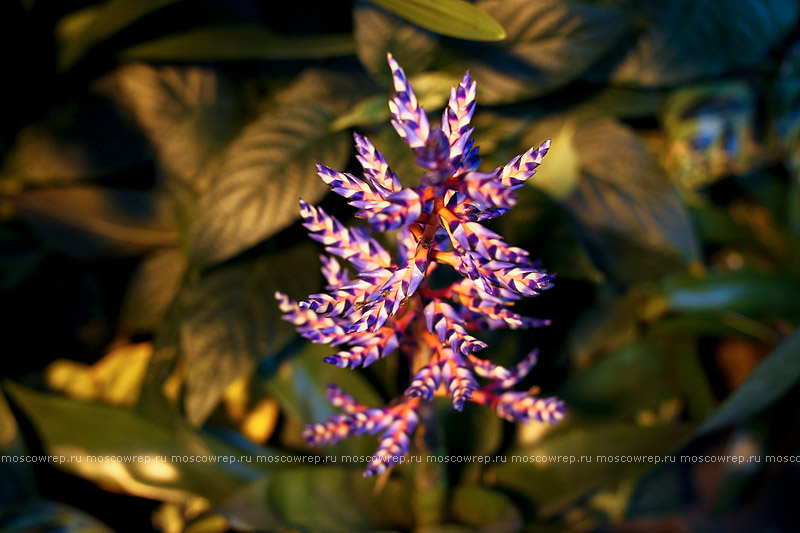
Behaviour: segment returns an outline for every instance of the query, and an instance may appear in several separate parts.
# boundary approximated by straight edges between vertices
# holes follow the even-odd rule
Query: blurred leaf
[[[407,76],[411,77],[426,70],[436,60],[437,44],[437,37],[409,23],[396,16],[363,0],[355,2],[353,14],[353,31],[356,41],[359,60],[375,79],[390,83],[391,73],[387,63],[387,51],[391,53],[403,68]]]
[[[719,83],[708,85],[679,89],[671,93],[665,102],[661,112],[661,119],[670,144],[667,156],[668,167],[679,182],[690,188],[701,188],[729,173],[743,174],[764,158],[760,153],[756,136],[756,95],[750,87],[742,83]]]
[[[357,401],[371,407],[381,406],[385,403],[361,373],[345,370],[323,362],[323,358],[337,349],[328,346],[305,343],[304,347],[300,353],[284,362],[271,374],[268,361],[261,365],[260,374],[267,379],[265,383],[267,391],[279,401],[283,409],[304,424],[321,423],[328,417],[339,412],[325,398],[327,384],[335,384],[355,397]]]
[[[216,173],[217,178],[210,190],[201,197],[189,236],[192,258],[203,264],[212,264],[229,258],[254,245],[287,226],[298,217],[297,201],[300,196],[314,204],[328,188],[316,174],[315,162],[337,169],[344,166],[349,155],[349,135],[344,132],[331,133],[330,124],[336,114],[336,105],[323,97],[320,87],[304,87],[302,78],[279,96],[277,106],[263,114],[253,123],[246,127],[227,149]]]
[[[355,54],[355,44],[352,37],[348,34],[315,35],[303,36],[286,36],[275,34],[260,26],[239,24],[234,25],[203,27],[172,34],[134,45],[120,52],[120,59],[130,61],[178,61],[182,62],[195,61],[216,61],[268,59],[318,59]]]
[[[194,67],[156,67],[140,64],[132,64],[117,69],[106,81],[108,93],[125,107],[154,146],[160,166],[165,169],[169,178],[176,179],[194,192],[203,192],[210,184],[210,175],[205,170],[236,132],[239,125],[239,110],[228,81],[210,69]]]
[[[671,85],[701,77],[712,77],[737,68],[757,65],[764,55],[790,30],[798,15],[798,4],[793,0],[733,0],[722,3],[711,0],[682,0],[666,4],[642,2],[639,15],[640,37],[617,67],[611,78],[613,83],[654,86]]]
[[[681,259],[685,262],[696,260],[699,252],[688,215],[679,196],[672,183],[632,130],[618,122],[608,119],[603,119],[578,127],[574,135],[575,151],[580,157],[581,175],[573,192],[564,200],[564,204],[579,226],[581,237],[585,242],[596,265],[614,279],[632,281],[654,278],[666,272],[680,268]],[[534,177],[532,183],[537,187],[540,181]],[[545,158],[542,169],[548,164]]]
[[[90,480],[105,487],[141,497],[169,501],[184,501],[193,494],[214,500],[224,497],[253,478],[252,473],[238,465],[221,462],[172,462],[172,456],[207,456],[211,453],[202,442],[181,428],[164,428],[142,418],[129,410],[100,404],[87,403],[49,394],[40,393],[6,381],[3,386],[13,400],[30,419],[42,442],[45,453],[64,459],[58,466],[68,472]],[[103,460],[92,460],[91,456],[102,456]],[[167,460],[157,460],[158,456]]]
[[[27,222],[54,248],[69,254],[79,256],[92,256],[100,254],[134,255],[163,246],[177,244],[178,236],[170,202],[164,194],[89,186],[72,186],[60,188],[45,188],[26,191],[13,197],[21,218]]]
[[[510,498],[501,492],[478,485],[459,485],[455,489],[451,498],[452,514],[458,522],[474,527],[487,528],[481,530],[498,532],[509,531],[519,531],[522,525],[522,515]]]
[[[537,188],[545,192],[555,199],[563,199],[569,196],[575,189],[580,179],[580,158],[574,143],[575,124],[568,122],[555,132],[552,141],[552,148],[548,150],[545,163],[541,165],[533,179]]]
[[[661,294],[668,308],[675,311],[717,313],[723,310],[728,310],[746,313],[795,317],[800,316],[800,280],[780,274],[769,274],[745,271],[709,273],[702,277],[681,276],[666,278],[662,285]]]
[[[58,66],[62,72],[68,70],[76,63],[92,48],[151,13],[182,0],[106,0],[99,9],[93,12],[93,18],[84,10],[78,11],[75,16],[79,16],[83,20],[61,23],[73,28],[80,27],[82,31],[68,32],[62,33],[61,49],[59,51]]]
[[[690,432],[692,428],[682,425],[647,427],[619,424],[603,424],[596,427],[577,427],[569,431],[556,434],[535,445],[512,450],[508,454],[508,462],[499,464],[495,470],[497,487],[515,491],[533,501],[539,516],[549,516],[564,508],[591,490],[610,485],[639,474],[653,466],[652,462],[617,462],[613,459],[606,462],[597,460],[598,455],[609,457],[632,456],[663,456],[674,451]],[[512,462],[514,456],[538,457],[540,462]],[[568,455],[568,461],[547,460],[543,458]],[[591,457],[591,462],[580,462],[581,456]],[[570,465],[569,456],[575,457],[575,462]]]
[[[360,470],[346,469],[342,467],[317,465],[312,467],[301,467],[281,470],[230,495],[216,510],[230,519],[233,524],[241,524],[245,527],[261,531],[270,531],[289,526],[307,531],[371,531],[411,527],[408,491],[396,477],[390,478],[381,491],[376,491],[374,481],[363,477]]]
[[[450,89],[458,84],[459,80],[450,74],[441,72],[425,72],[412,77],[410,81],[414,88],[418,102],[428,110],[442,109],[447,103],[449,96]],[[389,96],[385,94],[379,94],[363,100],[336,118],[330,127],[336,131],[356,126],[379,124],[390,121],[391,114],[387,104]]]
[[[732,424],[740,424],[774,403],[795,386],[800,378],[800,328],[791,335],[782,341],[778,347],[752,371],[747,380],[730,395],[717,410],[708,417],[695,433],[698,437]]]
[[[83,179],[95,179],[144,165],[149,160],[144,139],[127,125],[109,100],[98,86],[92,86],[87,94],[83,94],[74,100],[49,110],[41,121],[25,126],[18,134],[13,145],[5,155],[0,172],[1,179],[9,179],[21,184],[38,186],[75,181]]]
[[[0,501],[5,504],[20,503],[34,497],[37,493],[33,467],[31,463],[7,461],[3,460],[0,464]],[[0,389],[0,456],[7,457],[29,455],[21,434],[16,420],[6,400],[4,393]],[[0,523],[3,523],[2,514],[3,504],[0,504]]]
[[[589,367],[570,376],[559,389],[557,394],[573,410],[606,416],[628,416],[640,410],[657,406],[662,400],[679,395],[679,390],[670,363],[671,352],[664,349],[661,343],[638,341],[613,351]],[[642,383],[647,383],[648,387],[642,387]]]
[[[113,533],[113,530],[95,518],[81,510],[60,502],[41,500],[34,500],[23,506],[10,508],[0,507],[0,522],[4,533],[52,532],[69,533]]]
[[[467,69],[478,83],[478,99],[484,106],[524,100],[551,91],[577,78],[618,40],[630,25],[628,16],[616,10],[596,5],[556,0],[542,0],[535,2],[524,0],[481,0],[475,5],[497,19],[507,30],[508,36],[502,43],[480,46],[468,43],[452,43],[460,55],[447,65],[449,71],[460,74]]]
[[[504,39],[507,35],[502,26],[489,14],[463,0],[369,0],[421,27],[443,35],[465,39],[480,41],[495,41]]]
[[[160,326],[169,306],[180,289],[187,267],[187,260],[183,251],[177,248],[166,248],[154,251],[144,257],[133,274],[126,291],[119,319],[122,328],[135,332],[153,332]]]
[[[7,223],[0,227],[0,291],[14,287],[23,282],[36,272],[45,256],[45,252],[32,235],[27,232],[14,230]],[[4,200],[0,200],[0,211],[3,207]]]
[[[711,336],[724,338],[737,337],[745,337],[769,343],[774,337],[775,331],[766,325],[735,312],[725,312],[709,314],[699,313],[686,313],[679,316],[663,318],[658,321],[648,330],[648,335],[670,337],[686,337]]]
[[[181,354],[187,364],[186,385],[184,404],[188,419],[194,425],[200,425],[216,406],[228,385],[253,370],[258,361],[271,355],[293,336],[293,327],[280,319],[281,313],[273,295],[278,290],[292,294],[313,289],[307,282],[314,279],[317,262],[314,246],[309,242],[247,262],[222,267],[211,272],[189,291],[187,309],[181,328]]]

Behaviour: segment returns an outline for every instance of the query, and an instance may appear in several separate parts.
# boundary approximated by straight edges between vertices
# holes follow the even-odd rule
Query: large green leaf
[[[151,253],[142,259],[128,286],[121,311],[120,323],[123,328],[137,332],[152,332],[158,329],[169,306],[178,292],[187,268],[187,261],[184,252],[177,248],[165,248]]]
[[[142,64],[130,64],[117,69],[108,79],[109,92],[121,105],[146,135],[153,146],[158,157],[159,166],[165,170],[169,182],[177,182],[187,189],[198,193],[206,190],[210,184],[210,163],[225,147],[238,130],[240,119],[240,112],[231,87],[226,78],[210,69],[195,67],[154,67]]]
[[[39,232],[52,247],[70,254],[81,256],[93,256],[99,254],[133,255],[159,247],[177,244],[179,237],[170,201],[164,193],[104,188],[93,186],[72,186],[60,188],[45,188],[26,191],[14,197],[15,204],[21,217]]]
[[[39,392],[6,381],[4,387],[11,398],[32,422],[47,454],[58,458],[57,466],[69,472],[108,487],[113,487],[133,495],[170,501],[184,501],[194,494],[217,501],[254,479],[257,474],[249,469],[221,461],[207,462],[200,460],[185,462],[173,462],[173,456],[209,457],[212,451],[198,438],[182,428],[166,428],[140,417],[132,411],[102,404],[88,403]]]
[[[184,404],[190,423],[201,424],[217,404],[225,387],[238,378],[249,373],[260,359],[270,355],[292,336],[292,327],[280,319],[281,313],[273,296],[276,291],[283,291],[295,296],[314,289],[316,257],[314,245],[309,242],[247,262],[222,267],[212,271],[191,289],[187,297],[187,312],[181,327],[181,352],[187,366],[185,398]]]
[[[478,84],[479,102],[483,104],[499,104],[527,99],[555,89],[578,77],[615,43],[629,26],[630,21],[627,15],[613,9],[589,4],[556,0],[543,0],[535,2],[524,0],[481,0],[475,4],[497,19],[506,29],[508,36],[502,43],[478,46],[468,43],[453,43],[460,56],[447,64],[448,69],[461,75],[468,68]]]
[[[275,34],[260,26],[240,24],[197,28],[161,37],[134,45],[120,52],[120,59],[134,61],[219,61],[265,59],[294,59],[323,58],[349,55],[355,53],[355,44],[350,34],[343,34],[300,36],[284,36]]]
[[[682,0],[666,3],[641,2],[640,25],[642,32],[636,43],[617,67],[612,76],[612,81],[625,84],[650,85],[669,85],[695,78],[715,76],[736,68],[755,65],[792,27],[798,15],[798,3],[793,0],[730,0],[722,3],[712,0]]]
[[[502,25],[495,20],[491,15],[463,0],[369,0],[381,6],[422,27],[443,35],[479,41],[495,41],[503,39],[506,35]]]
[[[151,13],[182,0],[107,0],[101,7],[91,12],[82,11],[77,12],[82,19],[80,24],[72,24],[81,31],[68,32],[63,36],[58,63],[60,70],[64,71],[70,68],[87,53],[90,49]]]
[[[587,246],[594,263],[614,279],[632,281],[655,278],[664,273],[680,269],[683,263],[698,259],[698,247],[688,214],[673,184],[654,158],[631,129],[612,119],[603,119],[576,127],[572,140],[579,160],[580,175],[574,178],[573,188],[562,192],[563,203],[579,227],[581,237]],[[530,181],[535,186],[539,186],[539,176]],[[542,169],[548,164],[545,157]],[[564,143],[568,139],[558,138]]]
[[[215,510],[224,514],[234,523],[260,531],[272,531],[289,526],[307,531],[375,531],[385,529],[409,529],[412,525],[407,486],[393,476],[380,491],[375,491],[375,482],[371,479],[364,479],[360,470],[339,466],[317,465],[282,470],[229,495]]]
[[[387,52],[391,52],[403,68],[407,76],[412,76],[425,70],[436,60],[437,40],[435,36],[364,0],[355,3],[353,15],[353,30],[356,41],[358,57],[367,70],[378,80],[389,82],[391,78],[391,73],[387,63]]]
[[[699,277],[685,275],[667,278],[662,284],[661,295],[664,300],[663,304],[674,311],[709,313],[717,314],[723,311],[733,311],[751,314],[770,315],[793,317],[800,317],[800,279],[779,274],[770,274],[747,271],[709,273]]]
[[[508,462],[498,464],[495,471],[497,487],[518,492],[532,501],[539,515],[548,516],[554,514],[590,491],[637,475],[654,466],[654,456],[662,460],[665,454],[672,453],[690,433],[692,428],[682,425],[648,427],[620,424],[605,424],[595,427],[578,427],[566,432],[561,432],[534,445],[512,450],[508,454]],[[597,461],[599,455],[611,459]],[[591,461],[580,461],[583,456]]]
[[[470,526],[483,528],[487,531],[520,531],[522,523],[522,517],[520,511],[509,497],[502,492],[477,485],[468,485],[464,484],[456,487],[453,492],[450,504],[454,518],[459,522]]]
[[[343,167],[348,158],[349,136],[344,132],[331,132],[330,125],[338,108],[316,87],[304,87],[307,82],[302,78],[278,97],[278,104],[245,128],[227,149],[217,170],[214,185],[200,198],[189,236],[192,258],[203,264],[212,264],[229,258],[254,245],[287,226],[298,217],[297,200],[301,197],[313,203],[323,195],[327,187],[316,174],[315,162],[337,169]],[[324,77],[315,82],[325,83]]]
[[[800,381],[800,328],[781,343],[773,352],[754,369],[745,382],[734,391],[717,410],[710,415],[698,429],[696,435],[703,435],[729,425],[744,422],[782,397]]]
[[[113,530],[90,515],[81,510],[63,503],[45,500],[34,500],[21,507],[8,507],[0,506],[0,521],[4,533],[24,533],[34,531],[57,531],[61,533],[113,533]]]
[[[36,491],[32,464],[23,462],[9,462],[3,461],[0,465],[0,501],[11,503],[21,503],[36,495]],[[4,457],[19,457],[27,455],[28,451],[22,438],[18,425],[2,391],[0,391],[0,454]]]

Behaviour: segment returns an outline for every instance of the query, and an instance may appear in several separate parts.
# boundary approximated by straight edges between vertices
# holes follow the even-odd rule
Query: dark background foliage
[[[408,364],[392,356],[361,372],[343,371],[321,362],[327,350],[300,341],[281,316],[271,294],[279,289],[298,299],[321,288],[316,246],[296,222],[299,195],[348,220],[353,212],[315,176],[314,162],[356,172],[351,132],[368,134],[406,185],[419,177],[410,153],[389,127],[387,50],[399,58],[428,112],[437,113],[466,68],[479,83],[475,136],[488,171],[550,137],[554,145],[514,210],[491,224],[512,243],[529,249],[557,277],[554,289],[520,305],[522,314],[551,318],[554,326],[536,331],[484,334],[492,360],[509,365],[538,345],[541,363],[525,383],[565,399],[568,418],[556,428],[512,426],[473,404],[458,414],[442,403],[415,454],[528,456],[571,455],[800,456],[797,403],[800,374],[800,67],[799,4],[794,0],[565,1],[561,0],[384,0],[326,3],[200,0],[11,0],[0,5],[3,80],[0,84],[0,290],[3,299],[0,446],[3,456],[370,454],[377,442],[366,436],[323,450],[309,450],[300,437],[302,426],[334,413],[323,397],[326,383],[338,383],[364,403],[379,406],[404,390]],[[223,530],[399,531],[787,530],[800,524],[788,496],[797,482],[798,463],[527,463],[403,465],[378,483],[360,478],[364,464],[88,463],[0,464],[0,528],[4,531]]]

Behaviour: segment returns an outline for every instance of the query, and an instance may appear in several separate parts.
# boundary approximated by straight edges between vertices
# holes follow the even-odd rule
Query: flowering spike
[[[323,244],[328,255],[319,257],[326,290],[297,303],[281,292],[275,294],[284,319],[294,324],[301,336],[336,348],[323,361],[341,368],[365,367],[402,347],[405,354],[413,353],[415,373],[404,394],[385,407],[367,407],[336,386],[329,386],[325,398],[342,412],[321,423],[306,426],[302,436],[313,446],[332,444],[352,435],[381,435],[378,447],[363,475],[381,474],[396,465],[409,450],[412,435],[419,422],[419,406],[439,395],[452,397],[453,408],[460,411],[467,401],[487,406],[509,421],[558,423],[565,408],[560,400],[512,390],[532,370],[538,354],[535,350],[510,369],[475,355],[488,346],[470,331],[499,328],[524,328],[548,325],[549,321],[516,314],[511,307],[524,296],[534,296],[551,285],[553,276],[540,269],[525,250],[506,243],[501,236],[480,224],[505,213],[518,202],[514,190],[522,186],[535,172],[549,148],[549,140],[490,173],[478,172],[478,150],[471,139],[476,87],[468,73],[452,91],[440,125],[431,126],[402,69],[389,54],[395,93],[389,104],[394,128],[415,153],[416,161],[424,170],[418,187],[403,187],[383,156],[366,138],[354,133],[358,161],[364,169],[363,178],[317,165],[319,177],[354,207],[373,232],[397,230],[395,259],[362,227],[347,227],[319,208],[300,201],[302,221],[312,238]],[[431,288],[426,279],[435,269],[450,267],[463,277],[443,287]],[[346,259],[351,265],[346,269],[335,257]]]
[[[412,88],[407,79],[403,70],[390,53],[386,55],[392,72],[395,92],[394,98],[388,104],[393,117],[392,124],[400,137],[413,149],[421,149],[425,147],[430,133],[430,128],[428,119],[424,109],[419,104]]]

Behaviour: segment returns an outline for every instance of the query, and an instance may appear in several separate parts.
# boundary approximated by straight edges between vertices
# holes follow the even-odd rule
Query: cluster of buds
[[[368,408],[337,387],[329,386],[326,398],[344,413],[306,428],[303,436],[312,445],[333,444],[348,436],[381,433],[379,447],[365,471],[366,476],[383,473],[408,453],[411,437],[419,422],[419,406],[438,395],[451,396],[454,408],[461,411],[466,400],[488,406],[508,421],[557,423],[563,416],[563,403],[555,398],[537,396],[534,390],[523,392],[509,391],[530,372],[536,361],[535,350],[513,368],[505,368],[475,355],[488,346],[468,332],[482,329],[539,327],[550,323],[546,320],[523,317],[509,308],[523,296],[534,296],[551,285],[552,276],[540,269],[525,250],[506,244],[500,236],[479,223],[506,213],[518,201],[514,192],[534,174],[549,146],[549,140],[490,173],[478,172],[478,148],[472,145],[470,121],[475,107],[476,86],[467,72],[458,87],[453,88],[439,128],[431,126],[400,66],[388,55],[396,93],[389,103],[394,129],[416,154],[416,163],[424,169],[419,187],[403,187],[381,153],[367,139],[355,134],[357,157],[364,170],[364,179],[317,164],[318,174],[336,193],[346,198],[375,232],[395,231],[397,260],[362,227],[347,227],[323,210],[300,201],[302,219],[312,238],[322,243],[330,256],[320,256],[327,290],[298,303],[281,293],[276,293],[285,320],[294,324],[300,334],[314,342],[344,348],[324,359],[326,363],[349,369],[368,366],[399,348],[411,346],[415,374],[403,396],[384,408]],[[445,288],[432,288],[426,280],[438,265],[448,265],[461,276]],[[351,268],[344,268],[334,256],[348,261]]]

